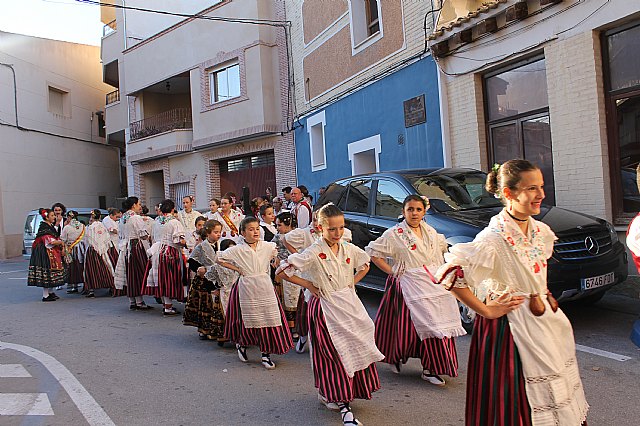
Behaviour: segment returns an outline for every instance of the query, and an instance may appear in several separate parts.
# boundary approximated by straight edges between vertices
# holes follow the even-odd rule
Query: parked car
[[[38,211],[39,210],[32,210],[27,215],[25,222],[23,237],[23,254],[30,256],[33,242],[37,233],[40,224],[43,220]],[[89,208],[68,208],[66,211],[73,210],[78,212],[78,220],[88,226],[90,216],[93,209]],[[103,217],[109,214],[107,210],[99,209]]]
[[[486,174],[475,169],[458,169],[442,168],[377,173],[348,177],[330,184],[316,205],[316,209],[331,201],[345,212],[346,226],[353,232],[353,243],[362,248],[402,219],[402,202],[407,195],[416,194],[429,197],[431,205],[424,219],[440,233],[444,235],[450,245],[472,241],[478,232],[487,226],[491,218],[503,208],[501,202],[484,189]],[[557,207],[543,206],[539,215],[534,217],[550,226],[559,240],[555,243],[553,255],[548,264],[548,286],[553,295],[561,302],[579,299],[588,303],[596,303],[609,288],[626,280],[628,262],[624,245],[620,242],[613,226],[605,220]],[[370,271],[358,286],[384,292],[386,275],[372,264]],[[476,315],[461,304],[461,313],[463,321],[468,328]]]

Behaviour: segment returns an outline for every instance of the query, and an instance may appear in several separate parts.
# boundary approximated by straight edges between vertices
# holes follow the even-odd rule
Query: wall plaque
[[[425,96],[423,93],[422,95],[412,98],[403,102],[404,110],[405,126],[406,128],[427,122],[426,121]]]

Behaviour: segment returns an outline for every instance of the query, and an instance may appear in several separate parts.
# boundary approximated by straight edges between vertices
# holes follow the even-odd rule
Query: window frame
[[[224,63],[208,71],[209,77],[209,96],[211,105],[218,104],[242,97],[242,85],[240,65],[239,61],[236,59]],[[238,91],[236,95],[223,99],[216,99],[219,96],[217,83],[218,77],[216,76],[223,72],[228,73],[229,69],[233,68],[237,66],[238,76]],[[227,89],[229,89],[228,79],[227,75]]]
[[[353,57],[375,43],[383,37],[383,29],[382,4],[381,0],[376,0],[378,17],[375,23],[370,20],[370,9],[369,0],[349,0],[349,22],[351,39],[352,55]],[[370,27],[376,24],[378,25],[378,31],[370,34]]]
[[[370,204],[372,204],[370,210],[372,217],[384,219],[389,219],[398,220],[398,217],[393,217],[385,216],[378,214],[377,207],[377,197],[379,190],[380,182],[390,182],[394,183],[405,191],[406,193],[405,197],[411,194],[412,192],[408,190],[404,184],[398,180],[391,177],[383,176],[385,177],[379,177],[375,179],[375,185],[372,191],[373,194],[370,198]]]
[[[342,193],[347,195],[344,198],[344,207],[343,211],[352,215],[367,216],[370,214],[371,208],[371,195],[374,191],[374,179],[369,176],[365,176],[353,179],[346,182],[346,186],[345,191]],[[364,212],[360,212],[346,209],[349,205],[349,199],[355,182],[359,182],[359,186],[368,183],[370,184],[369,191],[366,208]]]
[[[326,152],[326,117],[324,110],[310,117],[306,120],[306,124],[309,141],[309,157],[312,172],[323,170],[327,169]],[[321,143],[322,147],[322,163],[315,161],[320,159],[315,158],[314,149],[314,143]],[[321,141],[315,140],[313,130],[315,126],[321,126],[322,133],[322,137]]]
[[[64,88],[50,82],[47,82],[47,110],[51,113],[58,116],[67,118],[71,118],[72,107],[70,91]],[[61,97],[61,105],[62,111],[60,112],[52,110],[51,97],[51,92],[59,93]]]

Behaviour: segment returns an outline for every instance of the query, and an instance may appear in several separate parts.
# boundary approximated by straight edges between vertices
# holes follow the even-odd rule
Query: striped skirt
[[[283,354],[289,351],[293,346],[292,336],[289,330],[283,310],[278,301],[280,311],[283,325],[275,327],[251,328],[245,328],[242,316],[238,292],[238,282],[232,286],[229,298],[224,334],[225,338],[242,346],[258,346],[263,353],[276,354]]]
[[[300,336],[307,336],[309,331],[308,314],[308,305],[305,299],[304,293],[304,289],[301,289],[299,297],[296,312],[295,322],[296,330]]]
[[[116,266],[118,261],[119,253],[118,249],[114,246],[112,246],[108,249],[107,253],[115,269]],[[111,292],[112,296],[112,297],[125,296],[126,294],[126,288],[121,290],[114,287],[113,288]]]
[[[458,372],[458,363],[456,347],[454,338],[428,338],[424,340],[420,340],[410,316],[410,312],[405,303],[399,281],[389,277],[386,284],[386,289],[375,320],[375,333],[376,345],[385,356],[383,362],[391,364],[399,363],[406,363],[409,358],[420,358],[423,369],[428,370],[431,374],[446,375],[457,378]]]
[[[127,297],[134,297],[141,296],[144,281],[145,271],[148,259],[142,240],[134,239],[130,241],[129,256],[126,263],[126,277],[127,279],[126,286]]]
[[[114,284],[114,276],[110,271],[108,266],[103,259],[94,248],[90,246],[86,252],[84,268],[84,281],[87,289],[94,290],[92,289],[107,288],[115,289]]]
[[[71,262],[67,265],[67,269],[66,282],[73,285],[83,283],[84,281],[84,264],[78,259],[81,255],[81,250],[83,250],[82,244],[80,243],[73,248],[71,252]]]
[[[188,270],[183,256],[181,250],[171,246],[163,245],[159,252],[158,271],[158,286],[147,286],[147,278],[149,273],[151,273],[151,260],[148,261],[144,275],[142,294],[157,297],[165,297],[180,301],[184,301],[184,286],[188,285]]]
[[[527,398],[521,360],[510,330],[509,323],[506,316],[493,320],[486,319],[477,315],[470,347],[467,382],[465,424],[469,426],[482,426],[486,425],[499,426],[526,426],[531,425],[531,411]]]
[[[339,355],[331,339],[325,320],[320,299],[314,296],[308,304],[308,317],[309,333],[312,345],[312,360],[315,386],[321,395],[325,396],[329,402],[350,402],[356,399],[372,399],[372,393],[380,389],[380,383],[375,363],[362,370],[355,372],[354,377],[350,378],[345,370]]]
[[[206,336],[211,340],[224,341],[224,323],[225,325],[224,313],[220,299],[220,296],[213,296],[211,292],[206,290],[203,284],[205,279],[196,275],[192,281],[184,311],[183,318],[183,324],[186,326],[198,327],[198,332]]]

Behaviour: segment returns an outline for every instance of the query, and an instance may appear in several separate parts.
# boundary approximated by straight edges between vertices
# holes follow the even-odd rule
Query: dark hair
[[[91,212],[91,218],[93,218],[95,220],[100,220],[102,216],[102,214],[99,209],[93,209]]]
[[[276,217],[276,220],[278,220],[287,226],[291,226],[293,228],[297,228],[298,225],[296,216],[289,212],[281,212],[283,213],[279,213]]]
[[[228,192],[221,197],[221,201],[222,199],[226,199],[232,204],[233,202],[233,198],[232,198],[235,194]]]
[[[485,188],[488,192],[493,194],[500,198],[503,203],[506,201],[502,199],[502,189],[507,188],[513,191],[517,190],[517,186],[521,179],[521,173],[540,169],[537,166],[527,160],[521,159],[513,159],[507,161],[491,170],[487,176]]]
[[[108,209],[108,213],[111,217],[111,215],[115,215],[120,211],[116,208],[111,207],[111,208]]]
[[[44,208],[40,208],[39,211],[40,216],[44,219],[47,219],[47,217],[49,214],[49,213],[53,212],[53,209]]]
[[[166,199],[161,202],[160,207],[160,211],[165,214],[170,213],[175,209],[175,204],[174,200]]]
[[[426,209],[428,205],[428,201],[424,198],[420,196],[415,194],[411,194],[406,197],[403,202],[403,211],[405,207],[408,202],[413,201],[417,201],[422,203],[425,209]]]
[[[205,216],[198,216],[195,220],[194,225],[197,225],[198,222],[203,221],[206,223],[207,219]]]
[[[328,219],[333,217],[344,216],[343,212],[335,205],[331,203],[325,205],[317,211],[317,220],[319,224],[325,223]]]
[[[308,197],[309,196],[309,192],[306,186],[305,185],[301,185],[297,187],[301,192],[304,197]]]
[[[247,226],[252,223],[259,223],[258,219],[252,216],[246,216],[241,222],[239,226],[239,230],[242,234],[245,231]]]
[[[142,213],[143,215],[147,215],[149,212],[149,208],[145,205],[143,206],[142,207]]]
[[[208,234],[209,234],[218,226],[222,228],[222,224],[220,222],[216,220],[210,219],[211,220],[206,220],[204,227],[199,231],[199,234],[202,240],[205,240]],[[200,219],[201,217],[197,218]]]
[[[184,198],[189,198],[191,202],[194,202],[194,197],[191,195],[186,195],[182,197],[182,200],[186,199]]]
[[[139,202],[139,198],[134,196],[129,197],[123,201],[122,206],[123,210],[125,210],[125,212],[131,209],[133,206],[134,205]]]
[[[265,203],[260,207],[259,212],[262,217],[265,213],[267,209],[272,208],[273,210],[273,205],[272,205],[269,203]]]
[[[216,198],[214,198],[210,199],[210,202],[213,201],[218,205],[220,205],[220,200]]]
[[[78,212],[74,210],[69,210],[67,213],[67,217],[69,217],[73,219],[78,219]]]
[[[282,187],[282,192],[285,193],[290,193],[292,191],[292,187],[291,186],[287,186],[283,188]]]
[[[227,249],[232,246],[234,246],[237,244],[231,239],[224,239],[220,244],[220,251],[223,251]]]
[[[61,203],[57,202],[53,204],[50,210],[52,210],[52,211],[57,207],[61,208],[62,210],[62,215],[64,215],[65,214],[67,210],[65,206]]]

